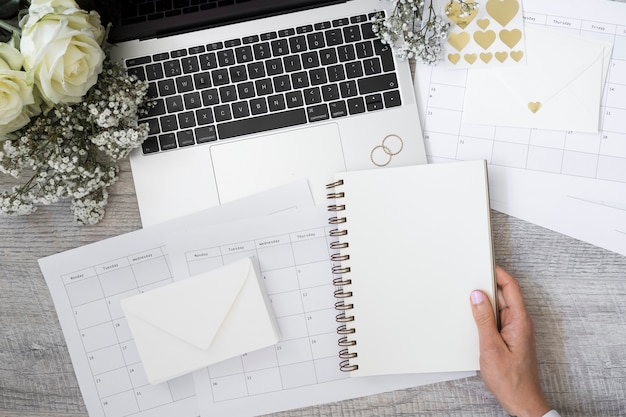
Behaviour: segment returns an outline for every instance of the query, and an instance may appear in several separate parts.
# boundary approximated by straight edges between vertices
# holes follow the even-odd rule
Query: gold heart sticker
[[[524,52],[522,51],[512,51],[510,54],[511,58],[515,60],[516,62],[520,62],[524,55]]]
[[[471,8],[470,13],[462,15],[461,7],[461,3],[457,1],[451,0],[446,6],[446,14],[449,19],[458,26],[464,29],[473,21],[478,13],[478,8],[470,6],[474,6],[476,2],[470,1],[465,1],[465,3],[469,5]]]
[[[539,102],[529,102],[528,105],[528,109],[533,113],[537,113],[537,111],[539,111],[541,107],[541,103]]]
[[[491,53],[480,53],[480,56],[481,60],[487,64],[490,62],[493,56],[493,54]]]
[[[490,20],[488,19],[479,19],[478,21],[477,19],[477,24],[480,28],[484,30],[489,26],[490,22]]]
[[[491,46],[496,39],[496,35],[494,31],[490,30],[485,32],[477,31],[473,34],[474,39],[479,46],[486,50]]]
[[[456,54],[456,53],[454,54],[449,54],[448,57],[449,61],[456,65],[459,61],[461,57],[460,54]]]
[[[508,55],[508,53],[506,52],[496,52],[495,55],[496,59],[502,63],[507,59]]]
[[[469,43],[470,39],[470,35],[466,32],[462,32],[457,34],[451,32],[448,39],[448,43],[452,46],[458,51],[460,51]]]
[[[466,54],[464,55],[464,59],[470,64],[474,64],[477,58],[477,55],[473,53],[471,54]]]
[[[522,38],[522,34],[521,30],[517,29],[511,30],[502,30],[499,32],[499,36],[503,43],[505,43],[508,47],[512,49]]]
[[[516,16],[519,10],[520,6],[518,0],[488,0],[486,4],[486,9],[490,16],[494,18],[500,25],[505,26]]]

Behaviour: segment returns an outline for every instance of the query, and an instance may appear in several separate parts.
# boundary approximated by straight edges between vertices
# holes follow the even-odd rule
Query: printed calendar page
[[[415,85],[422,115],[426,150],[430,162],[443,162],[457,160],[486,159],[489,164],[492,208],[626,255],[626,132],[626,25],[622,17],[626,14],[626,4],[607,1],[594,2],[562,0],[553,1],[525,0],[523,6],[525,24],[574,34],[611,43],[613,47],[600,106],[600,130],[596,133],[534,129],[492,125],[463,123],[464,100],[469,71],[417,65]],[[588,224],[590,217],[594,219],[595,225]]]

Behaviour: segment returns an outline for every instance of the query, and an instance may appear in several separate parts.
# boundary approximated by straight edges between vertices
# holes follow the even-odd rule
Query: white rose
[[[30,13],[21,23],[23,29],[20,47],[24,60],[24,68],[31,72],[43,98],[50,106],[59,103],[77,103],[97,81],[105,56],[100,45],[104,32],[97,13],[88,13],[72,6],[72,0],[58,0],[46,1],[39,0],[32,3],[35,13],[32,17]]]
[[[26,125],[34,114],[33,80],[27,73],[21,70],[22,66],[22,58],[18,50],[6,43],[0,43],[0,141],[4,139],[6,134],[14,131]]]

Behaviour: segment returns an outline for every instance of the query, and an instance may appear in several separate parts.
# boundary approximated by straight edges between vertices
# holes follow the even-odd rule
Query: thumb
[[[477,290],[472,292],[470,298],[472,305],[472,311],[479,335],[479,340],[481,351],[487,349],[495,348],[501,341],[501,337],[498,330],[495,317],[492,306],[487,295],[481,291]]]

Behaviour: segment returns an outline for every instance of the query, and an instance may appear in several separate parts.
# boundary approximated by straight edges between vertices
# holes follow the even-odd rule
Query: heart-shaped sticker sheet
[[[444,61],[447,67],[468,69],[469,68],[503,66],[522,64],[526,64],[526,55],[524,33],[524,25],[521,0],[433,0],[433,5],[442,18],[447,18],[450,23],[450,31],[448,39],[444,44]]]

